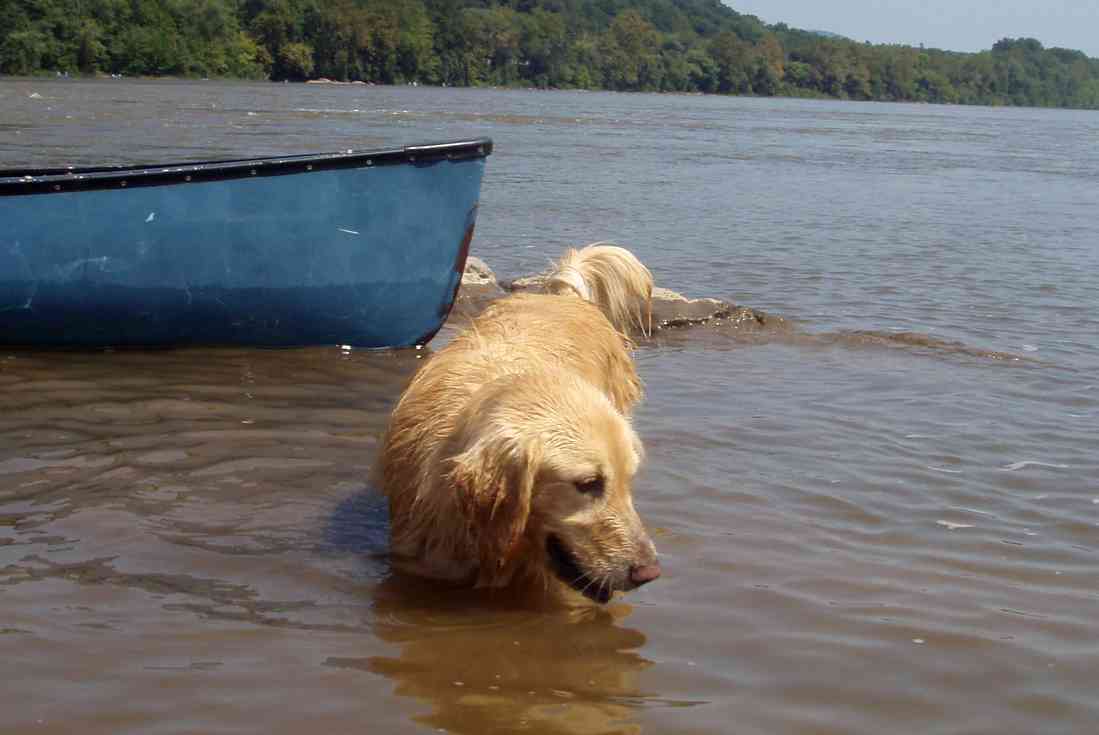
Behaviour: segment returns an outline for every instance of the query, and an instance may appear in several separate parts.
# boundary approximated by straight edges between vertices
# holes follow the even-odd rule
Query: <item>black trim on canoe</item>
[[[472,140],[409,146],[393,149],[268,157],[250,159],[147,165],[131,165],[23,170],[0,170],[0,196],[10,196],[170,185],[284,175],[326,170],[404,164],[428,164],[445,160],[459,160],[486,157],[493,151],[492,139],[481,138]]]

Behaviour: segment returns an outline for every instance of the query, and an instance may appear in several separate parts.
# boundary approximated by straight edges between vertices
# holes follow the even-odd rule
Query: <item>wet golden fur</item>
[[[613,244],[600,242],[591,244],[579,250],[569,249],[547,277],[546,292],[556,294],[573,293],[601,308],[611,323],[624,333],[638,331],[647,336],[651,336],[651,302],[653,283],[651,272],[628,250]]]
[[[627,250],[601,244],[568,253],[547,282],[548,294],[518,294],[499,300],[473,321],[470,327],[428,360],[406,389],[392,415],[380,458],[380,482],[390,504],[392,552],[399,565],[418,574],[488,587],[520,587],[554,599],[578,599],[577,590],[603,603],[612,591],[632,588],[631,568],[656,562],[655,551],[632,505],[631,482],[644,453],[627,416],[643,392],[629,351],[632,345],[623,333],[631,328],[645,329],[652,276]],[[581,579],[565,579],[563,569],[581,570]]]

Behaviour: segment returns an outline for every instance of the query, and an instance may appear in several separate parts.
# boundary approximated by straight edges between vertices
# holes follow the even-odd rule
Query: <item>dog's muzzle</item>
[[[645,584],[657,578],[661,575],[661,568],[659,563],[654,562],[649,564],[632,566],[630,570],[630,580],[635,587]]]
[[[646,550],[645,557],[641,563],[631,566],[625,579],[620,581],[609,578],[600,579],[593,576],[581,566],[580,562],[569,550],[561,539],[551,533],[546,539],[546,551],[551,563],[551,567],[561,581],[590,599],[601,604],[607,603],[616,590],[632,590],[661,576],[661,569],[650,543]]]

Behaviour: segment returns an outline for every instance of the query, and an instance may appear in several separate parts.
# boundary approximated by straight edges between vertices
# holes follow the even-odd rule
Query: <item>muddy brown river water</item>
[[[329,150],[487,135],[494,138],[473,250],[505,277],[538,271],[566,245],[609,238],[632,247],[670,289],[728,299],[784,316],[792,329],[751,329],[722,324],[661,333],[636,352],[648,397],[635,418],[649,457],[634,491],[665,568],[661,579],[590,615],[527,611],[393,574],[386,560],[387,514],[367,482],[387,413],[427,351],[367,352],[338,349],[55,352],[0,348],[0,733],[166,733],[1089,733],[1099,721],[1099,157],[1099,114],[1079,112],[644,95],[181,82],[2,80],[0,84],[0,166],[135,161]]]

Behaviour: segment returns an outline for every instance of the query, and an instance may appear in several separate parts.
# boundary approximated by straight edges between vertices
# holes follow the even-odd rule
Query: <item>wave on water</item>
[[[292,112],[310,116],[361,115],[414,120],[434,120],[486,124],[519,125],[603,126],[612,127],[639,127],[650,126],[652,122],[635,120],[631,118],[600,117],[589,115],[556,115],[463,111],[428,109],[418,110],[393,108],[308,108],[293,108]],[[702,124],[690,123],[686,127],[707,127]]]
[[[1025,460],[1012,463],[1002,468],[1007,471],[1015,471],[1029,467],[1039,467],[1057,469],[1068,469],[1069,465],[1030,460]]]
[[[897,349],[907,349],[934,355],[949,356],[961,356],[996,361],[1037,363],[1034,358],[1007,352],[977,347],[958,341],[944,339],[924,333],[904,331],[900,332],[889,332],[873,330],[842,330],[834,332],[812,335],[813,339],[823,343],[856,348],[871,347],[879,347]]]
[[[662,320],[656,341],[661,344],[678,344],[695,343],[710,347],[720,347],[723,341],[727,346],[778,342],[808,347],[837,347],[851,349],[885,349],[903,351],[944,359],[969,358],[1006,364],[1037,365],[1046,363],[1033,356],[985,348],[913,331],[843,330],[816,333],[803,330],[793,321],[779,315],[743,306],[727,305],[723,309],[699,319],[686,318]]]

